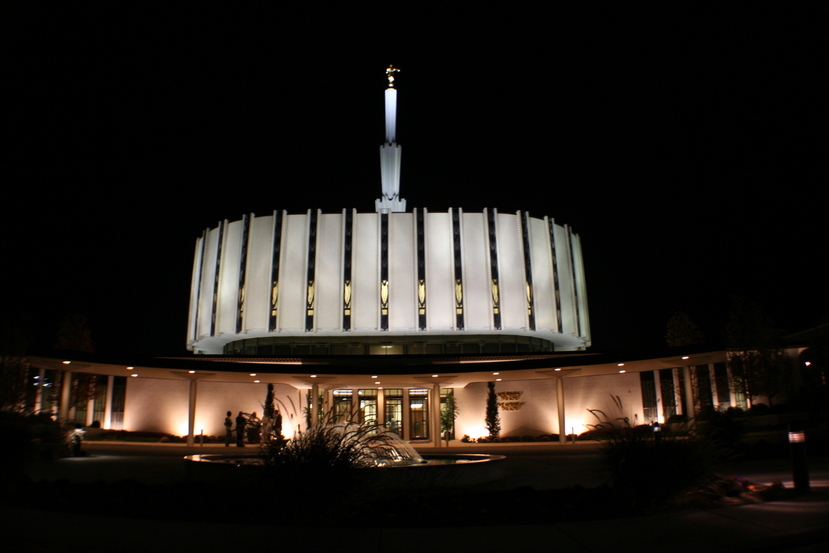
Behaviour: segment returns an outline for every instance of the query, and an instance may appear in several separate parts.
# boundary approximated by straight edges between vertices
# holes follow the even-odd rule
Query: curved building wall
[[[273,337],[285,338],[383,336],[393,337],[497,335],[534,337],[551,342],[556,350],[579,350],[591,344],[580,239],[567,228],[553,223],[552,219],[530,217],[525,211],[506,215],[491,209],[476,213],[454,209],[439,213],[417,210],[407,213],[308,212],[302,215],[279,212],[260,217],[251,215],[234,222],[223,221],[215,228],[206,230],[196,242],[188,331],[188,350],[218,355],[226,344],[250,338]]]

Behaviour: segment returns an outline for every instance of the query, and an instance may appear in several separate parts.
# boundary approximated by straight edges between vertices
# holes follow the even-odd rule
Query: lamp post
[[[806,462],[806,439],[805,432],[802,428],[802,423],[795,421],[790,423],[788,436],[791,450],[792,460],[793,479],[796,495],[803,495],[808,494],[810,490],[810,486],[808,470]]]

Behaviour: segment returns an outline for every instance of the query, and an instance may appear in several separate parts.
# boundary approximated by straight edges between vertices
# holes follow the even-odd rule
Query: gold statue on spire
[[[391,63],[385,71],[387,78],[389,82],[388,87],[390,88],[394,88],[394,81],[395,79],[394,74],[401,70],[397,68],[394,68]]]

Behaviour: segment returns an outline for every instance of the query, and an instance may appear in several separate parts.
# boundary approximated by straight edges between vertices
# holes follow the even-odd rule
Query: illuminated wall
[[[596,424],[597,420],[587,409],[600,409],[612,417],[626,416],[632,421],[643,421],[641,388],[638,373],[587,377],[569,377],[564,379],[566,432],[579,434],[587,430],[586,424]],[[502,382],[496,382],[496,393],[505,394],[498,401],[503,405],[499,410],[502,436],[559,434],[555,379]],[[456,438],[461,439],[465,433],[473,438],[489,435],[485,426],[485,412],[488,389],[486,383],[472,383],[463,388],[456,388],[454,393],[459,406],[459,413],[456,423]],[[622,412],[615,408],[612,397],[619,396],[622,402]]]
[[[190,382],[186,380],[138,378],[128,380],[127,386],[124,428],[130,430],[161,432],[182,436],[188,434],[188,415]],[[267,391],[267,384],[216,382],[204,381],[198,383],[195,433],[200,434],[203,429],[205,435],[225,436],[224,421],[227,411],[231,410],[234,420],[239,411],[256,414],[261,418]],[[274,387],[276,406],[283,416],[283,432],[288,436],[294,435],[292,428],[301,415],[299,404],[301,392],[289,386],[279,384]]]
[[[454,209],[443,214],[420,210],[408,213],[308,212],[302,215],[278,212],[262,217],[251,216],[207,230],[196,242],[188,328],[187,348],[197,352],[219,354],[225,344],[239,339],[272,336],[375,336],[381,333],[398,336],[469,334],[495,334],[538,337],[553,343],[556,350],[582,350],[591,343],[580,238],[565,226],[555,225],[551,219],[530,217],[526,212],[503,214],[491,209],[476,214]]]

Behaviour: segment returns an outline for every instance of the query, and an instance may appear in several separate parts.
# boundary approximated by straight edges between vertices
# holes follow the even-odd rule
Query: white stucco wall
[[[566,432],[579,434],[588,429],[586,425],[597,423],[596,418],[589,413],[587,409],[600,409],[613,418],[626,415],[633,423],[638,414],[638,422],[642,423],[642,399],[638,373],[605,376],[564,378]],[[499,410],[502,436],[536,435],[559,433],[556,394],[556,380],[552,379],[504,382],[496,382],[496,392],[521,392],[521,396],[516,401],[525,403],[517,410]],[[456,388],[454,392],[458,403],[459,413],[456,423],[456,437],[461,439],[465,433],[474,438],[487,435],[485,424],[485,414],[487,391],[487,383],[473,383],[463,388]],[[612,396],[618,396],[622,404],[622,413],[615,406]]]
[[[164,432],[180,436],[187,435],[190,381],[161,379],[138,378],[127,381],[124,429],[129,430]],[[223,436],[225,412],[231,410],[234,420],[239,411],[249,413],[256,412],[261,419],[267,391],[267,383],[243,383],[199,382],[197,390],[195,433],[199,434],[203,430],[205,435]],[[283,416],[283,432],[287,435],[292,435],[292,430],[301,416],[302,392],[286,385],[275,385],[276,404]]]

